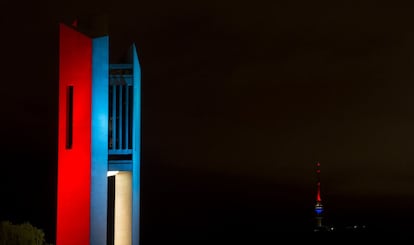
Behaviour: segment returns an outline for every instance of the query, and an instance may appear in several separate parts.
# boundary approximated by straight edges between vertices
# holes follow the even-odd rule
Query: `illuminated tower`
[[[323,210],[324,212],[321,198],[320,187],[320,164],[318,161],[316,165],[317,183],[317,191],[315,208],[316,220],[316,226],[317,228],[321,228],[322,226]]]
[[[81,32],[75,26],[59,25],[59,102],[57,212],[56,245],[105,245],[109,244],[120,245],[139,245],[140,175],[140,114],[141,82],[140,66],[135,45],[130,48],[128,64],[109,64],[109,39],[107,35],[92,37]],[[109,178],[114,178],[114,195],[108,193]]]

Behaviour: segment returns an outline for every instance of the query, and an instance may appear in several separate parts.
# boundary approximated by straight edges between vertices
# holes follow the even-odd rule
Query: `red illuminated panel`
[[[91,170],[90,166],[91,154],[91,89],[92,84],[91,80],[92,74],[92,39],[63,24],[60,24],[59,90],[59,113],[58,144],[58,171],[57,216],[56,245],[84,245],[89,244],[90,228],[90,190]]]

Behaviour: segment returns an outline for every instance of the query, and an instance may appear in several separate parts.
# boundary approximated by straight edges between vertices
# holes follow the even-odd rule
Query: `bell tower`
[[[140,225],[140,196],[141,100],[141,75],[140,66],[135,45],[130,46],[128,63],[116,64],[109,64],[109,35],[91,36],[78,30],[77,26],[71,26],[61,23],[59,27],[59,93],[58,134],[58,168],[56,245],[88,244],[105,245],[110,244],[121,245],[138,245]],[[114,182],[115,190],[113,195],[108,194],[108,176],[115,176]],[[112,236],[113,240],[108,242],[107,238]],[[113,232],[113,236],[107,235]]]

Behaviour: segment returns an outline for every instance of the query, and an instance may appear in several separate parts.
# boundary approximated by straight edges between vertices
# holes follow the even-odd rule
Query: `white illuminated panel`
[[[131,172],[124,171],[120,171],[115,177],[115,200],[114,223],[114,245],[131,245],[132,241],[132,176]]]
[[[107,174],[108,177],[117,175],[119,172],[120,171],[108,171]]]

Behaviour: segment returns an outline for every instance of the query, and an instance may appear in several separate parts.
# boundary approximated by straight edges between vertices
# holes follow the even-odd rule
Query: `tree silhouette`
[[[26,222],[22,224],[16,225],[13,224],[9,221],[2,221],[0,224],[0,245],[47,245],[45,239],[45,235],[43,231],[31,225],[30,223]]]

